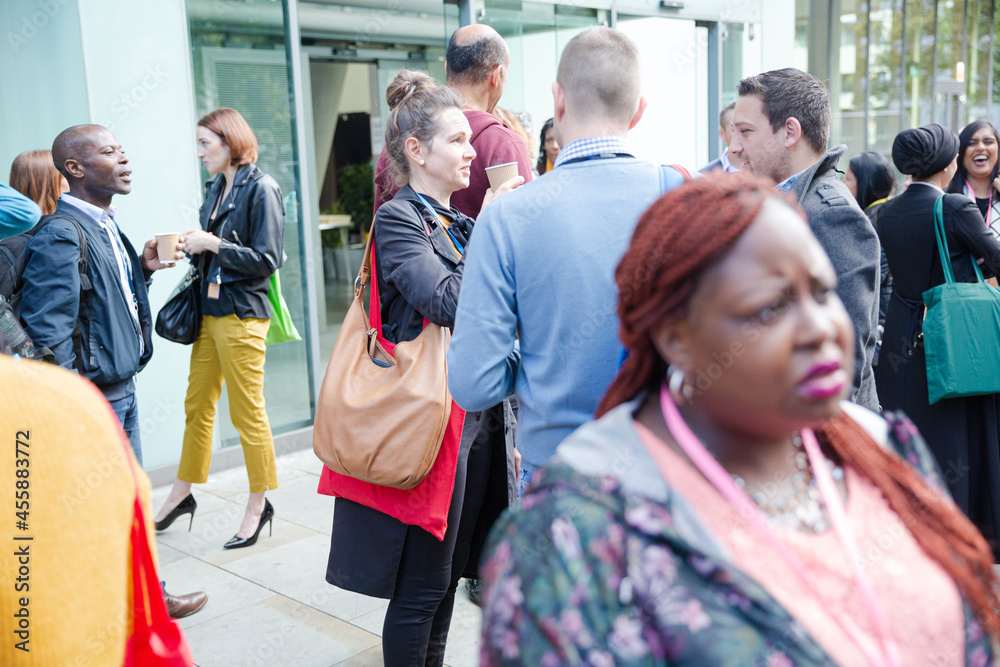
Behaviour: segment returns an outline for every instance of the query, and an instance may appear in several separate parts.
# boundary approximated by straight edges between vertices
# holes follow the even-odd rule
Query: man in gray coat
[[[875,345],[878,311],[880,245],[874,228],[836,173],[837,163],[847,148],[843,144],[827,151],[831,115],[830,94],[821,82],[811,75],[793,68],[785,68],[749,77],[741,81],[738,88],[739,97],[732,120],[735,131],[729,149],[733,165],[741,170],[773,179],[781,191],[794,194],[807,215],[811,228],[833,263],[838,279],[838,293],[852,320],[855,332],[855,362],[852,401],[876,411],[879,407],[871,363]]]

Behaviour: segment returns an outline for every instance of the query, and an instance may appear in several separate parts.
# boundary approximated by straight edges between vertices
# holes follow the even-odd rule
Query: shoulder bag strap
[[[371,282],[371,288],[369,292],[369,306],[370,314],[364,312],[363,301],[361,301],[362,307],[362,314],[369,331],[374,327],[381,328],[381,318],[378,306],[378,279],[375,273],[376,264],[375,262],[373,242],[374,236],[374,223],[368,235],[361,264],[354,286],[355,298],[360,301]]]
[[[64,214],[53,214],[46,217],[45,221],[29,232],[33,236],[39,232],[45,225],[55,219],[64,219],[70,221],[76,229],[79,237],[80,253],[80,257],[78,261],[78,272],[80,277],[81,291],[88,291],[92,290],[92,285],[88,275],[89,265],[89,252],[87,239],[83,229],[79,222],[74,217]]]
[[[954,273],[950,258],[950,254],[947,242],[943,218],[943,203],[945,195],[943,194],[936,199],[934,207],[935,233],[942,267],[946,283],[951,284],[955,283]],[[979,283],[984,283],[985,281],[978,263],[974,257],[970,257],[973,267]]]

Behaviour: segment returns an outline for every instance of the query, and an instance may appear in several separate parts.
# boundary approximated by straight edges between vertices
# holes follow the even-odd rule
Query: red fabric
[[[436,460],[429,474],[416,487],[406,490],[376,485],[339,474],[324,466],[318,488],[320,494],[342,497],[382,512],[407,524],[421,527],[442,541],[447,529],[447,518],[454,488],[458,457],[465,412],[453,402],[446,433]]]
[[[448,423],[439,453],[429,473],[416,487],[406,490],[377,485],[337,473],[324,465],[317,493],[345,498],[387,514],[407,524],[421,527],[442,541],[448,526],[447,519],[455,482],[457,463],[465,416],[465,412],[453,400]],[[395,346],[382,336],[381,315],[379,307],[376,255],[372,247],[371,278],[369,282],[370,304],[370,322],[386,352],[391,354]],[[429,324],[425,317],[423,326]]]
[[[487,167],[512,162],[518,162],[518,172],[527,182],[533,179],[530,155],[522,139],[493,115],[483,111],[466,109],[465,113],[472,130],[471,142],[477,154],[471,166],[469,187],[455,192],[450,199],[450,205],[473,219],[478,216],[489,182],[485,171]],[[376,165],[375,179],[375,201],[373,215],[383,203],[392,199],[398,190],[388,175],[389,161],[384,148]]]
[[[134,626],[127,644],[123,663],[124,667],[190,667],[195,665],[190,647],[180,626],[169,617],[154,567],[145,526],[145,520],[138,494],[134,501],[135,506],[131,537],[132,551],[133,612]]]
[[[126,645],[123,667],[191,667],[195,664],[190,647],[180,625],[169,617],[154,564],[146,529],[146,520],[134,469],[130,466],[136,490],[130,539],[131,543],[132,608],[133,628]],[[119,429],[121,443],[126,450],[126,460],[131,461],[129,445],[124,433]]]

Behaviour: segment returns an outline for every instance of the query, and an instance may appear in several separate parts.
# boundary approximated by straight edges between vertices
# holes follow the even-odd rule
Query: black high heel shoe
[[[265,523],[269,525],[269,536],[272,535],[273,526],[272,521],[274,514],[274,510],[269,501],[265,499],[265,506],[256,529],[252,536],[245,538],[240,538],[237,534],[224,545],[224,549],[231,549],[247,547],[254,545]]]
[[[189,532],[193,523],[193,519],[197,506],[196,500],[194,499],[193,494],[190,493],[161,521],[153,523],[157,531],[162,531],[169,527],[178,517],[190,513]]]

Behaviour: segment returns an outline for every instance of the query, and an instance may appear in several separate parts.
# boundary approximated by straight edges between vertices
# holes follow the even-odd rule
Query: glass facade
[[[12,40],[9,54],[0,57],[0,90],[9,102],[0,111],[8,131],[0,134],[0,157],[7,165],[22,150],[47,147],[62,128],[87,121],[110,127],[128,151],[136,175],[132,194],[116,199],[124,231],[136,245],[160,231],[195,229],[208,175],[195,157],[195,120],[216,107],[230,106],[244,114],[260,142],[258,165],[281,185],[286,210],[282,291],[303,341],[270,346],[266,360],[265,397],[273,431],[278,434],[311,424],[317,387],[351,297],[370,211],[348,202],[371,185],[359,176],[381,151],[386,87],[401,67],[422,69],[445,81],[445,46],[470,6],[453,0],[187,0],[177,3],[121,3],[116,0],[65,0],[43,28],[28,26],[40,7],[36,0],[5,0],[0,25]],[[646,159],[697,167],[710,160],[708,136],[714,136],[718,120],[708,110],[734,98],[738,80],[759,70],[764,57],[761,34],[763,0],[728,4],[718,0],[679,10],[665,9],[652,0],[609,1],[477,0],[470,3],[473,20],[495,27],[510,45],[512,65],[501,105],[531,115],[535,151],[541,126],[552,114],[552,86],[561,52],[572,37],[595,25],[616,26],[639,42],[649,107],[628,142]],[[146,468],[172,467],[180,457],[190,348],[156,340],[154,358],[136,379]],[[153,312],[162,307],[180,276],[178,270],[159,272],[149,291]],[[223,391],[217,415],[216,447],[230,447],[238,443]],[[718,72],[709,72],[709,49],[719,45]],[[84,39],[105,25],[115,40]],[[975,67],[990,71],[989,44]]]
[[[511,66],[505,91],[500,104],[507,109],[529,112],[536,134],[552,113],[551,83],[555,80],[559,54],[570,39],[583,30],[599,24],[609,25],[609,11],[576,6],[506,0],[484,0],[483,13],[478,22],[491,26],[505,38],[511,53]]]
[[[239,9],[213,0],[188,0],[191,57],[195,95],[195,113],[199,117],[218,107],[232,107],[245,116],[259,142],[258,167],[277,181],[281,188],[285,203],[284,264],[280,271],[282,291],[297,328],[305,340],[269,346],[265,366],[265,400],[272,429],[276,434],[310,424],[313,416],[313,404],[307,350],[309,329],[306,325],[303,251],[299,197],[300,164],[297,147],[290,57],[299,50],[288,45],[284,4],[263,0],[241,4]],[[223,447],[239,444],[239,437],[228,418],[227,399],[224,391],[217,426]],[[210,177],[202,166],[202,177],[206,180]]]
[[[796,0],[795,64],[830,82],[833,110],[831,145],[847,143],[849,156],[868,150],[888,152],[898,131],[936,121],[958,133],[968,123],[977,119],[1000,120],[992,100],[1000,98],[1000,87],[997,82],[1000,65],[994,58],[994,34],[998,24],[995,0],[840,0]],[[839,20],[823,21],[834,8],[840,11]],[[837,57],[823,59],[830,44],[835,45]]]

